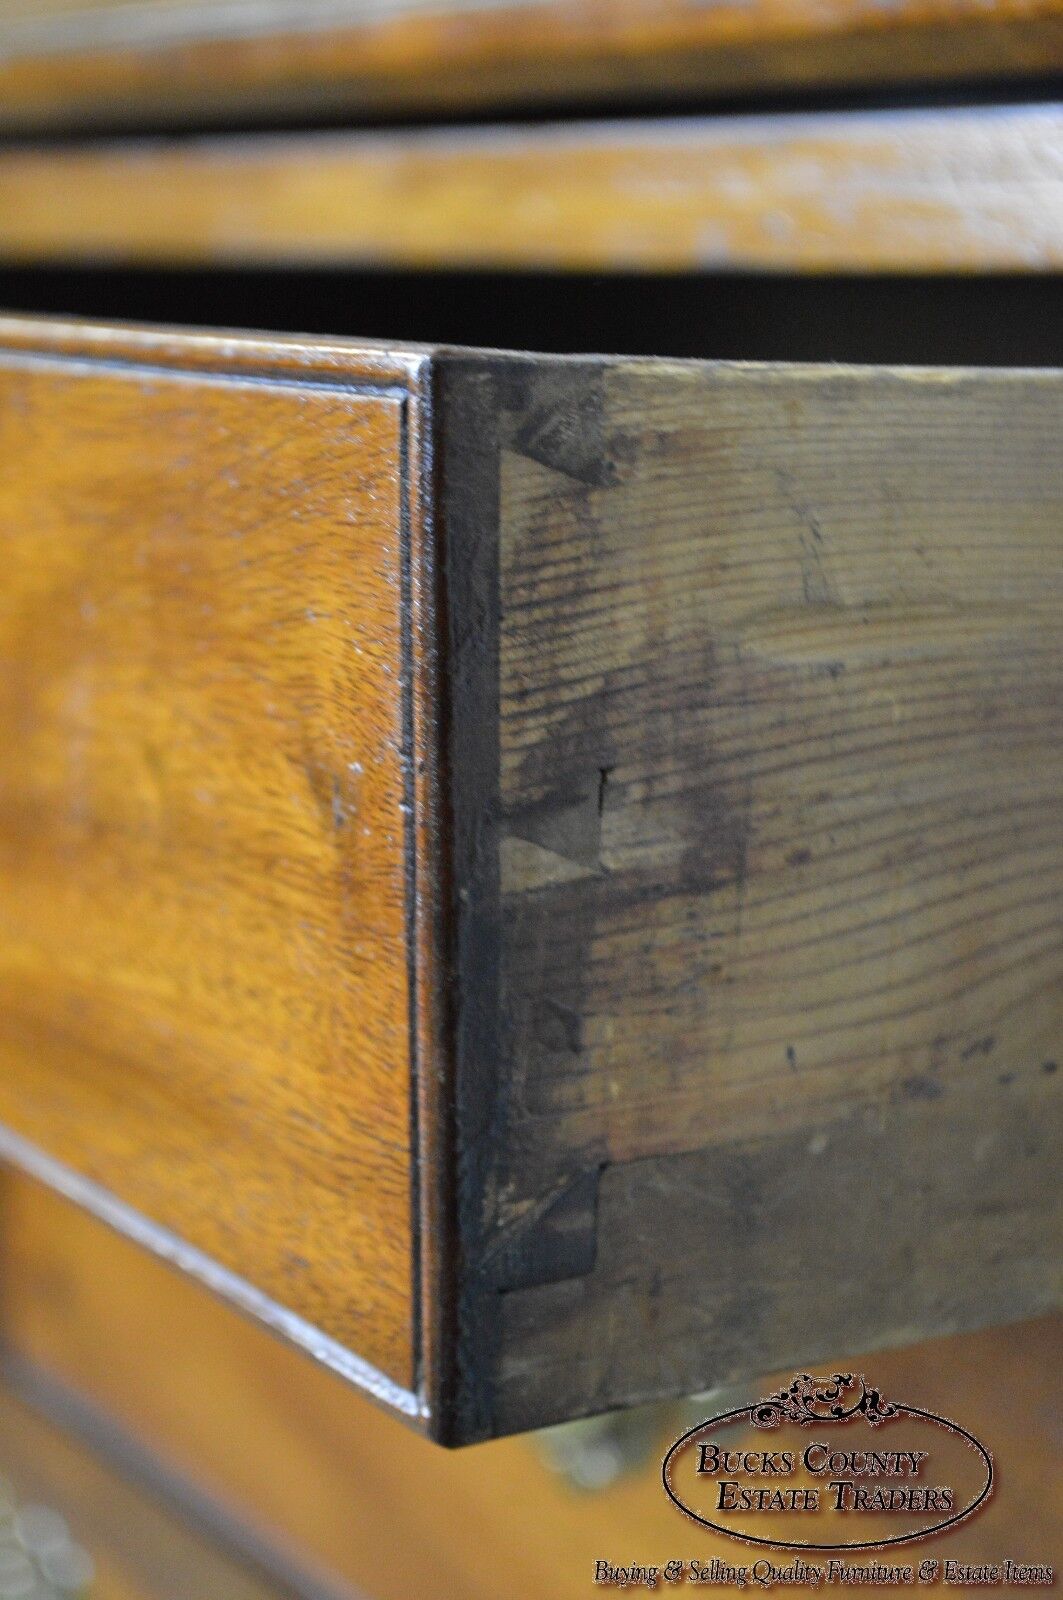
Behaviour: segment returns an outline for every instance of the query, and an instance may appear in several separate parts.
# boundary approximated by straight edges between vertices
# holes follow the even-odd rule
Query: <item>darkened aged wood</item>
[[[409,1411],[420,1412],[414,1090],[418,1029],[433,1019],[415,1000],[428,955],[420,912],[432,903],[418,792],[429,779],[423,686],[434,652],[419,623],[420,589],[430,573],[418,512],[417,357],[317,345],[124,335],[7,323],[0,343],[0,424],[7,467],[0,490],[4,582],[0,608],[0,1106],[5,1144],[32,1166],[52,1157],[70,1170],[52,1176],[131,1229],[151,1232],[154,1245]]]
[[[471,1045],[459,1068],[473,1179],[463,1222],[480,1262],[480,1283],[468,1281],[465,1335],[478,1352],[465,1425],[506,1431],[662,1392],[699,1389],[745,1370],[825,1355],[830,1343],[889,1344],[1039,1309],[1058,1297],[1059,1058],[1063,1039],[1062,570],[1063,396],[1058,376],[541,361],[473,367],[450,381],[481,402],[481,439],[498,436],[497,477],[458,451],[449,460],[452,561],[476,519],[498,517],[498,554],[480,529],[474,543],[487,585],[498,576],[499,788],[480,792],[464,915],[478,978],[499,993],[497,1058]]]
[[[616,270],[762,269],[895,271],[1048,270],[1063,264],[1063,110],[1054,105],[986,108],[414,131],[272,136],[11,149],[0,154],[0,255],[9,262],[78,261],[197,265],[268,262]]]
[[[6,579],[0,610],[0,1123],[0,1149],[455,1444],[771,1368],[1034,1313],[1058,1296],[1063,829],[1062,381],[1058,373],[918,371],[530,357],[8,323],[0,379],[8,472],[0,491]]]
[[[396,111],[402,109],[616,98],[846,82],[991,76],[996,79],[1057,71],[1063,63],[1063,31],[1059,0],[903,0],[886,8],[874,0],[731,0],[714,6],[693,6],[682,0],[507,0],[471,5],[459,0],[425,6],[422,0],[289,0],[280,4],[236,0],[220,10],[209,0],[137,0],[27,5],[8,0],[0,9],[0,122],[11,127],[279,113]]]

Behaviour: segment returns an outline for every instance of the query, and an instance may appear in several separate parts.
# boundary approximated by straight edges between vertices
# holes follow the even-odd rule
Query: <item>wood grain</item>
[[[414,997],[418,932],[409,902],[417,839],[411,766],[424,730],[414,725],[408,645],[411,616],[408,414],[415,364],[366,350],[69,330],[8,322],[0,336],[0,413],[7,470],[0,493],[5,582],[0,607],[0,1107],[7,1145],[32,1166],[38,1149],[64,1166],[53,1178],[126,1225],[245,1305],[410,1410],[419,1411],[415,1313]]]
[[[84,1600],[186,1600],[189,1593],[224,1595],[227,1600],[294,1600],[308,1591],[252,1567],[207,1535],[176,1508],[119,1472],[75,1436],[38,1415],[6,1387],[0,1389],[0,1469],[21,1505],[45,1506],[65,1519],[75,1546],[89,1556],[94,1570]]]
[[[0,487],[6,578],[0,609],[0,1149],[454,1444],[774,1369],[1037,1313],[1058,1299],[1063,833],[1062,380],[1059,372],[926,371],[514,356],[6,322],[0,380],[8,473]]]
[[[511,1439],[444,1455],[323,1371],[200,1294],[171,1270],[33,1185],[14,1179],[3,1187],[4,1337],[8,1347],[77,1392],[227,1513],[242,1518],[261,1554],[264,1535],[347,1592],[383,1600],[412,1600],[428,1591],[469,1600],[498,1600],[500,1572],[511,1600],[583,1600],[591,1590],[595,1560],[736,1559],[733,1539],[698,1529],[696,1539],[662,1492],[659,1469],[664,1450],[696,1417],[666,1406],[642,1419],[646,1457],[609,1487],[590,1493],[576,1490],[546,1468],[534,1439]],[[1009,1550],[1028,1559],[1057,1559],[1063,1487],[1053,1466],[1055,1401],[1063,1319],[1045,1320],[873,1355],[837,1347],[826,1370],[863,1372],[887,1394],[940,1412],[973,1429],[994,1452],[999,1480],[985,1512],[949,1535],[940,1553],[962,1562],[997,1561]],[[771,1392],[777,1382],[756,1372],[733,1404]],[[0,1408],[0,1467],[6,1467],[4,1413]]]
[[[480,1255],[480,1281],[466,1284],[466,1329],[480,1362],[466,1396],[468,1427],[501,1432],[827,1354],[826,1344],[890,1345],[1045,1308],[1060,1296],[1056,1168],[1063,1036],[1062,462],[1063,394],[1058,375],[576,361],[476,364],[450,380],[480,407],[478,460],[454,459],[447,518],[498,600],[494,635],[500,756],[482,771],[463,916],[484,1002],[497,1018],[500,1072],[473,1031],[458,1065],[469,1183],[463,1225]]]
[[[9,262],[98,261],[149,264],[277,263],[620,270],[766,269],[796,271],[1047,271],[1063,265],[1063,108],[1022,105],[971,110],[826,114],[618,123],[122,143],[41,149],[15,148],[0,153],[0,256]]]
[[[221,11],[206,0],[44,4],[28,8],[7,0],[0,13],[0,122],[13,127],[279,114],[361,114],[395,110],[688,94],[862,81],[1017,76],[1058,71],[1063,61],[1060,0],[903,0],[887,7],[870,0],[731,0],[708,8],[676,0],[501,0],[491,4],[426,4],[421,0],[317,0],[313,3],[234,0]]]

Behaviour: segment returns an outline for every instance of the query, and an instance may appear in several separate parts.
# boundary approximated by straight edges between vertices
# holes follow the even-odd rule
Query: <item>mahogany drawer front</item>
[[[647,1449],[612,1485],[589,1494],[547,1467],[539,1436],[497,1440],[480,1449],[442,1453],[340,1382],[63,1200],[13,1173],[0,1173],[0,1258],[5,1286],[0,1321],[7,1378],[17,1393],[151,1481],[177,1490],[199,1529],[213,1527],[266,1565],[290,1574],[298,1594],[397,1600],[423,1595],[428,1572],[433,1594],[497,1600],[500,1565],[511,1600],[582,1600],[604,1543],[671,1546],[685,1527],[659,1483],[659,1459],[696,1413],[695,1406],[661,1404],[629,1420]],[[1056,1446],[1054,1383],[1063,1346],[1063,1317],[1047,1317],[890,1351],[833,1350],[826,1370],[874,1372],[887,1394],[931,1392],[944,1415],[961,1415],[1010,1467],[999,1472],[989,1504],[948,1545],[953,1558],[971,1564],[999,1561],[1000,1550],[1017,1544],[1050,1552],[1058,1535],[1063,1488],[1050,1468]],[[0,1392],[0,1468],[24,1493],[69,1510],[72,1529],[96,1557],[101,1579],[112,1555],[137,1572],[154,1569],[163,1595],[185,1600],[190,1593],[245,1598],[234,1573],[185,1577],[178,1541],[137,1514],[136,1498],[70,1439],[26,1449]],[[699,1549],[726,1561],[734,1552],[729,1536],[704,1533]],[[750,1379],[749,1394],[771,1393],[792,1377],[792,1369]],[[300,1584],[298,1570],[319,1580]]]
[[[827,1355],[1033,1313],[1056,1299],[1061,1010],[1063,381],[1057,372],[918,371],[545,357],[8,322],[3,323],[0,412],[12,467],[2,487],[0,1018],[2,1150],[453,1443]]]
[[[6,1582],[12,1587],[20,1579],[28,1591],[55,1600],[74,1591],[86,1600],[183,1600],[190,1593],[225,1595],[227,1600],[298,1600],[314,1590],[262,1571],[261,1551],[233,1554],[231,1540],[203,1533],[202,1518],[185,1516],[186,1507],[172,1504],[175,1484],[170,1474],[149,1490],[138,1480],[139,1474],[117,1469],[99,1449],[99,1439],[87,1444],[64,1421],[63,1427],[40,1416],[12,1387],[0,1386],[0,1460],[4,1474],[5,1523],[0,1539]],[[41,1530],[40,1553],[19,1549],[8,1517],[11,1511],[28,1512]],[[43,1573],[58,1576],[64,1583],[46,1587],[40,1583]],[[284,1574],[284,1558],[274,1556],[270,1570]],[[29,1572],[37,1571],[38,1589],[29,1590]]]
[[[227,136],[22,143],[0,148],[0,259],[5,263],[220,268],[236,265],[629,272],[1049,273],[1063,265],[1063,176],[1056,156],[1063,137],[1063,106],[1043,103],[911,110],[665,118]]]
[[[233,0],[222,9],[207,0],[60,0],[31,6],[7,0],[0,8],[0,125],[10,128],[200,120],[242,116],[390,113],[417,108],[461,108],[536,103],[569,104],[843,84],[988,77],[996,81],[1057,72],[1063,64],[1063,11],[1056,0],[905,0],[885,9],[875,0],[731,0],[708,8],[677,0],[616,0],[607,8],[591,0],[372,0]]]
[[[6,577],[0,599],[3,945],[0,985],[0,1114],[10,1127],[162,1229],[154,1244],[301,1339],[415,1410],[411,1101],[415,959],[406,903],[412,867],[411,500],[410,383],[418,362],[190,340],[82,340],[78,358],[14,331],[0,359],[0,411],[10,471],[0,492]]]

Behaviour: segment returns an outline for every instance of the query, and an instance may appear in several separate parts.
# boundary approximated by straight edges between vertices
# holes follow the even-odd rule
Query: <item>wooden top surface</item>
[[[410,775],[416,739],[409,674],[411,491],[410,399],[387,352],[11,324],[0,326],[0,423],[8,468],[0,492],[4,578],[0,607],[0,1103],[6,1150],[407,1411],[416,1409],[412,1115],[416,938],[409,901],[416,826]]]
[[[1063,106],[1014,106],[977,109],[577,124],[105,143],[0,151],[0,257],[10,262],[99,261],[147,264],[279,263],[606,270],[959,271],[1044,271],[1063,266]]]
[[[1063,9],[1059,0],[873,0],[727,0],[709,7],[684,0],[288,0],[177,0],[106,0],[96,5],[57,0],[31,6],[6,0],[0,6],[0,123],[17,126],[262,114],[401,112],[410,108],[618,98],[826,83],[988,75],[999,79],[1058,70],[1063,61]]]

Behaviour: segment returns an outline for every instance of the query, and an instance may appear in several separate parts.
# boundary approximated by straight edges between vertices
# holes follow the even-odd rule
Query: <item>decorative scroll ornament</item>
[[[861,1414],[873,1426],[898,1413],[898,1406],[884,1400],[877,1389],[867,1387],[862,1377],[835,1373],[828,1378],[799,1373],[788,1387],[758,1402],[751,1408],[750,1419],[755,1426],[765,1428],[777,1427],[784,1419],[803,1424],[845,1421]]]

